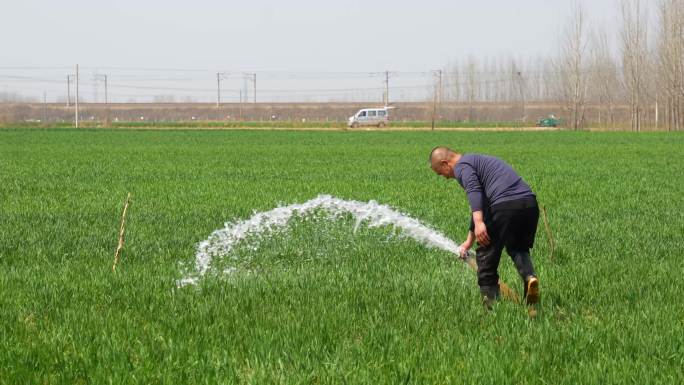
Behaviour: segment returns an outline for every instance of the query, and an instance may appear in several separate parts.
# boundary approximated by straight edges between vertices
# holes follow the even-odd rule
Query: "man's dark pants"
[[[499,292],[498,281],[499,277],[497,271],[503,247],[511,257],[524,283],[529,276],[536,274],[528,251],[533,247],[539,215],[538,205],[534,197],[520,199],[502,202],[491,207],[484,211],[484,220],[490,240],[489,246],[479,246],[476,250],[476,258],[478,269],[478,282],[482,295],[490,299],[498,298]]]

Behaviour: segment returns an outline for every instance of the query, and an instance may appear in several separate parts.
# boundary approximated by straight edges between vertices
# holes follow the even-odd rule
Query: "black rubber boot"
[[[481,286],[480,289],[484,306],[487,310],[491,310],[493,306],[497,301],[500,295],[499,290],[499,285],[493,286]]]

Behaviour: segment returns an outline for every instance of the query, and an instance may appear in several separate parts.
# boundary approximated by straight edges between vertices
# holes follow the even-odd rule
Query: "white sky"
[[[572,4],[571,0],[394,0],[336,1],[293,0],[285,1],[263,0],[236,1],[198,0],[133,1],[129,0],[4,0],[0,5],[0,74],[18,70],[13,67],[70,67],[77,63],[86,69],[98,68],[101,73],[119,66],[124,68],[201,69],[232,72],[287,71],[429,71],[470,55],[481,58],[508,56],[522,59],[552,55]],[[592,24],[602,24],[613,33],[618,32],[619,8],[617,0],[585,0],[583,4]]]

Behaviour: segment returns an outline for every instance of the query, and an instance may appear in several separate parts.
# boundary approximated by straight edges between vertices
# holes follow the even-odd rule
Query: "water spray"
[[[259,236],[287,227],[292,217],[305,217],[314,213],[323,213],[332,219],[345,215],[350,215],[355,219],[354,232],[362,225],[372,228],[374,227],[391,226],[402,236],[413,239],[426,246],[440,249],[456,255],[476,271],[477,267],[474,257],[474,252],[470,250],[465,251],[452,240],[414,218],[402,213],[387,205],[380,204],[373,200],[366,202],[345,200],[328,195],[320,195],[306,202],[277,207],[268,211],[256,212],[249,219],[226,223],[224,227],[211,233],[208,238],[198,244],[193,269],[177,282],[178,286],[194,285],[210,271],[213,260],[229,256],[235,247],[247,238],[253,236],[258,243]],[[503,296],[518,303],[517,295],[501,281],[500,290]],[[228,268],[223,273],[232,274],[237,272],[238,268]]]

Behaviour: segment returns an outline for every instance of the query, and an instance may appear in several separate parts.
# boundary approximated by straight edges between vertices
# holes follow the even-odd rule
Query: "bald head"
[[[441,160],[447,160],[451,157],[456,154],[456,152],[447,147],[443,146],[438,146],[433,148],[430,154],[430,163],[433,164]]]
[[[460,154],[449,148],[444,146],[440,146],[433,148],[430,154],[429,160],[431,167],[435,173],[443,176],[448,179],[453,177],[453,168],[460,158]]]

